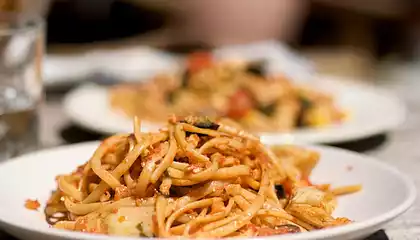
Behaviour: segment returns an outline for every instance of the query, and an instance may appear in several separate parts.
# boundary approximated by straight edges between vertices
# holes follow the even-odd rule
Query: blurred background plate
[[[318,76],[306,84],[331,94],[335,97],[339,107],[343,108],[349,114],[348,119],[341,124],[317,129],[300,129],[287,133],[260,133],[261,137],[264,142],[287,143],[334,143],[360,139],[392,130],[402,124],[405,118],[405,106],[399,99],[392,94],[382,90],[358,83],[348,79],[329,76]],[[94,84],[82,86],[70,92],[66,97],[64,101],[64,108],[69,117],[77,124],[85,128],[102,133],[111,134],[123,132],[130,132],[132,129],[132,120],[121,113],[117,112],[110,107],[108,99],[107,87]],[[143,129],[149,131],[157,130],[161,125],[158,123],[148,123],[146,122],[141,125]]]

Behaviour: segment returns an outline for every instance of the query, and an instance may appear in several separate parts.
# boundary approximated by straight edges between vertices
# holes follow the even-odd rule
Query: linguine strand
[[[164,237],[198,237],[211,238],[241,236],[254,236],[279,234],[278,228],[285,229],[291,233],[330,227],[350,223],[346,218],[334,218],[330,215],[336,204],[335,196],[359,191],[361,186],[355,185],[332,189],[323,185],[312,185],[307,178],[317,154],[293,154],[285,147],[275,153],[261,144],[256,137],[242,130],[219,124],[210,123],[207,118],[191,117],[181,120],[171,117],[167,128],[157,133],[143,133],[140,129],[141,123],[137,117],[134,121],[134,133],[113,136],[105,140],[98,148],[88,162],[70,174],[57,176],[57,190],[52,195],[45,209],[48,222],[61,229],[108,234],[119,234]],[[314,215],[309,211],[315,211],[319,216]]]

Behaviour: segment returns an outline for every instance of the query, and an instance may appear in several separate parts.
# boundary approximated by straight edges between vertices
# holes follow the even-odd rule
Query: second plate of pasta
[[[392,130],[400,125],[405,120],[405,107],[399,98],[388,92],[366,85],[355,83],[348,79],[330,76],[314,76],[313,80],[306,84],[307,88],[315,89],[332,96],[334,103],[341,112],[342,118],[339,122],[319,127],[315,126],[290,129],[281,131],[262,128],[254,133],[260,136],[263,142],[290,143],[334,143],[355,140]],[[120,111],[116,111],[110,100],[111,96],[110,88],[92,84],[80,86],[67,95],[64,102],[65,111],[72,121],[83,127],[100,133],[111,134],[131,131],[131,118]],[[145,130],[157,130],[162,126],[163,122],[144,121],[141,127]],[[155,105],[150,104],[152,111]]]

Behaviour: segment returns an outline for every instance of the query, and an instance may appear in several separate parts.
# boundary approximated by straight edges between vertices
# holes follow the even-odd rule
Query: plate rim
[[[413,180],[397,168],[376,158],[336,147],[318,145],[304,144],[298,144],[301,146],[320,151],[322,157],[322,151],[333,152],[340,154],[345,154],[355,158],[362,159],[392,174],[396,177],[400,179],[407,191],[408,197],[394,208],[387,212],[378,215],[370,219],[344,226],[293,235],[264,237],[268,239],[288,239],[293,240],[316,239],[321,239],[327,237],[338,237],[343,235],[350,234],[368,229],[372,229],[388,222],[406,212],[413,204],[417,196],[417,192],[415,184]],[[140,239],[145,240],[149,238],[137,238],[131,237],[88,234],[68,231],[50,228],[39,228],[32,226],[28,226],[23,223],[9,222],[0,215],[0,224],[7,233],[9,229],[15,229],[30,232],[34,232],[60,238],[87,239],[97,240],[101,239],[120,240],[126,239],[129,240]],[[17,164],[23,164],[18,162],[27,161],[37,155],[60,151],[68,151],[76,149],[92,149],[93,152],[101,141],[93,141],[50,148],[27,154],[14,158],[4,162],[0,163],[0,168],[6,168],[10,165]],[[255,237],[252,239],[264,239],[261,237]]]

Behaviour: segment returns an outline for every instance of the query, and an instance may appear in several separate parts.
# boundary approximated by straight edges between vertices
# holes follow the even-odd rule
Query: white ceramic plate
[[[307,83],[315,88],[332,94],[336,99],[338,105],[349,113],[349,118],[341,124],[315,129],[298,129],[288,133],[258,133],[262,136],[261,140],[265,142],[290,143],[334,143],[354,140],[382,133],[393,129],[400,125],[405,119],[405,106],[397,97],[385,91],[366,85],[358,84],[351,82],[347,79],[342,79],[330,76],[314,77],[313,81]],[[128,132],[132,130],[132,120],[126,117],[122,114],[111,109],[109,105],[108,97],[106,88],[95,85],[85,85],[69,93],[65,99],[64,104],[65,111],[74,122],[84,127],[95,131],[109,134],[113,134],[119,132]],[[157,124],[148,123],[144,123],[142,127],[146,130],[154,130],[159,127]]]
[[[270,237],[278,240],[287,239],[291,240],[336,239],[342,240],[360,238],[367,236],[382,228],[385,223],[390,221],[408,209],[415,199],[416,194],[414,184],[401,173],[395,169],[379,161],[348,151],[327,147],[308,147],[321,152],[321,160],[311,176],[311,180],[316,183],[330,183],[334,186],[350,184],[363,184],[363,191],[339,198],[338,207],[333,215],[347,217],[357,222],[344,226],[313,232],[291,235]],[[2,194],[0,200],[0,225],[8,232],[22,239],[99,239],[122,240],[131,238],[109,237],[78,233],[50,228],[44,219],[42,211],[32,211],[23,207],[27,198],[37,199],[42,203],[41,210],[49,196],[51,191],[55,189],[55,176],[59,174],[68,173],[72,171],[79,165],[88,160],[99,143],[95,142],[60,147],[50,150],[46,150],[20,157],[0,165],[0,187]]]

